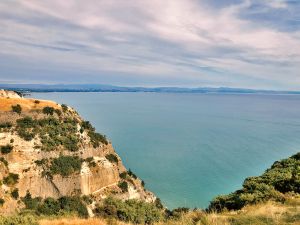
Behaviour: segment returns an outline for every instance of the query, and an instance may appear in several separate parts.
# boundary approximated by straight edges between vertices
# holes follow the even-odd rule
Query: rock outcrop
[[[89,122],[83,120],[72,108],[50,101],[22,98],[14,92],[1,90],[0,95],[0,180],[2,181],[0,191],[0,198],[4,200],[4,204],[0,209],[0,213],[6,213],[13,212],[17,209],[24,207],[20,199],[28,193],[33,197],[39,197],[44,198],[49,197],[58,198],[62,196],[83,195],[93,196],[94,201],[98,201],[110,195],[123,199],[137,198],[151,203],[156,199],[152,193],[144,189],[142,181],[124,167],[120,158],[113,149],[112,145],[103,135],[96,133],[94,129]],[[20,105],[21,111],[13,110],[16,105]],[[18,196],[14,196],[12,192],[18,192]]]

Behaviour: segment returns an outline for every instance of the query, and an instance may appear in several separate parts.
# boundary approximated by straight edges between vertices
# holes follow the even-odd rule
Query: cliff
[[[51,101],[23,98],[14,92],[1,90],[0,95],[0,178],[1,182],[0,193],[1,204],[0,213],[11,213],[24,207],[24,203],[20,200],[29,195],[33,198],[38,197],[45,198],[49,197],[57,199],[63,196],[90,196],[92,200],[88,206],[89,215],[93,215],[92,211],[95,204],[108,196],[113,196],[120,199],[139,199],[146,202],[155,202],[155,196],[150,192],[144,189],[143,182],[132,173],[127,171],[120,158],[104,135],[97,133],[91,124],[81,118],[75,110],[65,105],[61,105]]]

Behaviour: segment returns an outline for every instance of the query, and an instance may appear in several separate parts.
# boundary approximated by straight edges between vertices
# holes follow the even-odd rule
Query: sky
[[[127,86],[167,86],[190,87],[229,87],[282,90],[300,90],[300,0],[130,0],[63,0],[0,0],[0,83],[42,83],[46,84],[69,83],[94,83]]]

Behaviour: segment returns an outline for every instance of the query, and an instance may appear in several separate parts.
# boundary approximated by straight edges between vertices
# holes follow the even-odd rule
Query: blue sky
[[[246,88],[300,90],[300,0],[147,0],[88,0],[84,1],[66,0],[26,0],[22,1],[2,0],[0,4],[0,83],[97,83],[130,86],[171,86],[200,87],[204,86],[217,87],[221,86]]]

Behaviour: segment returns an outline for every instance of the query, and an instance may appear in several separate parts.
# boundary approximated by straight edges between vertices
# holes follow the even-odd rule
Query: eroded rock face
[[[47,101],[37,100],[31,100],[29,104],[27,99],[17,97],[13,99],[14,94],[1,90],[2,97],[0,96],[0,106],[5,104],[5,109],[0,109],[0,148],[4,147],[0,153],[0,178],[2,182],[0,190],[0,198],[4,199],[5,203],[0,209],[0,213],[4,213],[13,212],[17,209],[24,206],[18,200],[29,192],[34,197],[40,197],[44,198],[49,197],[58,198],[62,196],[83,195],[93,195],[97,200],[107,197],[109,194],[122,199],[128,199],[135,198],[150,202],[155,201],[155,196],[150,192],[145,190],[140,179],[128,175],[124,176],[127,172],[120,158],[114,150],[110,142],[104,141],[95,134],[92,127],[83,125],[83,120],[73,109],[50,102],[51,107],[56,110],[51,114],[43,113],[43,108],[47,106]],[[80,168],[77,168],[70,172],[60,171],[58,172],[53,169],[53,162],[62,156],[67,156],[75,158],[80,164]],[[11,105],[16,103],[20,104],[25,109],[19,114],[8,110]],[[3,182],[10,174],[18,175],[18,179],[16,183]],[[121,182],[126,182],[128,186],[128,191],[121,190],[118,185]],[[20,198],[15,199],[11,196],[11,192],[17,188]],[[33,137],[27,137],[27,133],[34,133]],[[102,141],[95,143],[95,137]],[[54,125],[49,128],[49,123],[57,123]],[[11,151],[7,150],[6,146],[11,146]],[[67,133],[69,128],[74,133]],[[73,145],[68,149],[69,142]],[[74,140],[76,140],[76,149],[74,146]],[[71,137],[60,135],[67,134]],[[19,123],[21,119],[24,123]],[[61,126],[61,130],[56,128]],[[9,94],[10,98],[6,98]]]
[[[16,92],[2,89],[0,89],[0,97],[3,98],[21,98],[21,96],[17,93]]]

